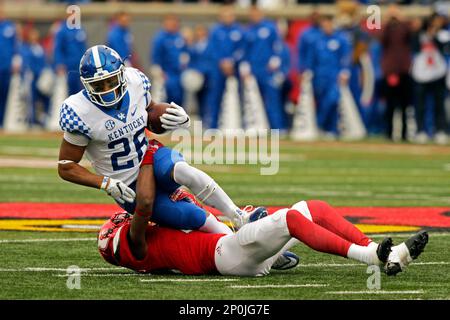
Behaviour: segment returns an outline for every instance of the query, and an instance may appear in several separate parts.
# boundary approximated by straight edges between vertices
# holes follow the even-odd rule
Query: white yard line
[[[68,269],[68,267],[64,268],[40,267],[28,267],[24,268],[16,269],[0,268],[0,272],[48,272],[52,271],[61,272],[66,272]],[[104,271],[121,270],[125,270],[125,268],[112,268],[100,267],[98,268],[80,268],[80,272],[99,271]]]
[[[228,287],[231,288],[237,289],[262,288],[296,288],[307,287],[305,288],[314,287],[326,287],[330,285],[326,284],[288,284],[286,285],[232,285]]]
[[[406,237],[404,238],[410,237],[416,234],[417,233],[396,233],[394,232],[390,234],[370,234],[370,238],[376,238],[395,237],[399,236],[402,237]],[[448,237],[450,236],[450,232],[438,233],[434,233],[433,232],[429,233],[429,235],[431,238],[436,237]]]
[[[354,267],[365,266],[365,264],[353,263],[341,263],[343,264],[337,263],[319,263],[301,264],[300,262],[300,264],[295,267],[298,268],[308,268],[313,267],[311,268],[318,267],[336,267],[340,268],[349,267]]]
[[[154,283],[159,282],[229,282],[240,281],[240,279],[219,278],[217,279],[185,279],[179,278],[175,279],[169,278],[159,278],[157,279],[142,279],[139,281],[144,282]]]
[[[0,240],[0,244],[5,243],[28,243],[51,242],[65,242],[88,241],[95,241],[98,239],[94,237],[88,238],[54,238],[32,239],[10,239]],[[373,238],[383,238],[389,236],[399,236],[407,238],[415,234],[415,233],[396,233],[392,234],[371,234],[370,237]],[[448,233],[431,233],[430,236],[431,238],[436,237],[450,237],[450,232]],[[342,265],[344,266],[349,265],[358,265],[356,264],[338,264],[339,266]],[[75,225],[72,227],[79,227],[79,225]],[[334,266],[332,263],[327,266]],[[89,226],[92,227],[98,227],[96,226]]]
[[[95,230],[99,230],[101,227],[101,225],[77,225],[65,224],[60,226],[62,227],[60,228],[67,229],[84,229]]]
[[[422,294],[425,292],[422,290],[402,290],[396,291],[376,290],[367,290],[363,291],[330,291],[325,293],[330,294],[334,294],[339,295],[350,294],[348,295],[357,294],[370,294],[368,295],[375,294]]]
[[[357,267],[366,266],[366,264],[358,263],[341,263],[343,264],[337,263],[312,263],[308,264],[300,264],[295,268],[325,267],[335,267],[339,268],[352,267]],[[435,261],[431,262],[413,262],[408,266],[417,266],[436,265],[450,265],[450,262],[440,261]]]
[[[0,167],[11,167],[18,168],[16,167],[25,168],[54,168],[56,169],[58,165],[56,155],[54,159],[36,158],[22,158],[4,157],[0,157]],[[83,159],[80,164],[87,167],[91,167],[89,162]]]
[[[31,147],[27,146],[27,147],[23,146],[19,147],[15,146],[4,146],[0,147],[0,152],[4,154],[15,155],[32,155],[53,156],[57,156],[59,151],[58,147],[53,148],[37,147]]]
[[[93,237],[92,237],[90,238],[59,238],[29,239],[16,239],[4,240],[0,240],[0,244],[5,243],[26,243],[47,242],[66,242],[87,241],[95,241],[98,239]]]
[[[141,279],[142,282],[217,282],[238,281],[239,279],[220,278],[214,279],[194,279],[172,278],[159,278],[155,279]],[[10,268],[0,268],[0,272],[49,272],[53,271],[58,272],[66,272],[68,268],[48,267],[27,267],[23,268],[18,268],[14,269]],[[328,267],[335,267],[339,268],[356,267],[366,266],[365,264],[353,263],[341,263],[343,264],[335,263],[312,263],[308,264],[300,264],[295,268],[305,268]],[[112,271],[127,270],[129,269],[118,267],[88,267],[84,268],[82,267],[79,271],[86,273],[86,272],[105,271]],[[442,265],[450,265],[450,262],[442,261],[433,261],[429,262],[414,262],[408,267],[415,266]],[[107,276],[110,274],[96,274],[98,275],[91,274],[91,276]],[[115,273],[111,275],[124,275],[121,273]]]
[[[89,273],[81,275],[84,277],[112,277],[117,276],[121,277],[128,276],[136,277],[137,276],[142,276],[142,274],[134,273],[116,273],[94,274],[90,274]],[[72,275],[74,274],[57,274],[52,276],[59,277],[67,277]]]

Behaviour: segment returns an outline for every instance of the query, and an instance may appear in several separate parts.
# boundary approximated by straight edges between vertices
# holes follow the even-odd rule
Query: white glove
[[[162,127],[167,130],[174,130],[180,128],[189,128],[190,124],[190,119],[185,110],[180,106],[173,102],[169,103],[172,107],[166,109],[166,111],[160,118],[162,123]]]
[[[109,177],[104,177],[101,187],[101,189],[105,190],[107,194],[114,198],[118,202],[122,204],[126,201],[132,203],[136,196],[135,192],[120,180],[113,179]]]

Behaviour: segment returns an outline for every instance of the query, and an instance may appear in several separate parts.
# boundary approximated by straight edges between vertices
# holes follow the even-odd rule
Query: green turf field
[[[113,267],[102,260],[96,248],[95,233],[0,231],[0,299],[7,299],[249,299],[450,299],[450,233],[441,230],[430,233],[430,241],[423,255],[403,273],[391,278],[381,275],[381,291],[368,291],[366,267],[346,259],[314,252],[302,245],[296,246],[293,251],[301,255],[301,266],[289,271],[274,271],[270,276],[262,278],[202,277],[139,275],[124,269]],[[232,165],[199,166],[221,184],[238,205],[250,204],[272,206],[289,205],[301,199],[323,199],[335,206],[379,206],[398,207],[431,206],[450,207],[450,147],[386,144],[378,140],[361,143],[329,142],[306,144],[283,141],[280,146],[280,170],[276,176],[260,176],[258,166]],[[0,202],[57,202],[80,203],[112,203],[111,199],[101,192],[64,182],[57,176],[56,168],[59,140],[57,136],[36,134],[31,136],[0,136]],[[83,268],[80,290],[69,290],[66,285],[66,268],[72,265]],[[394,241],[399,242],[408,235],[392,233]],[[183,281],[187,279],[196,279],[209,281]],[[44,239],[47,241],[27,241],[33,239]],[[381,239],[381,235],[374,235],[375,240]]]

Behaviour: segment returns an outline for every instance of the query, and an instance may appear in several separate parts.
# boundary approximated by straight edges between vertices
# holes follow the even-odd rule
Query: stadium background
[[[397,242],[420,229],[429,229],[431,234],[429,247],[419,262],[394,279],[382,277],[382,290],[370,291],[366,286],[367,274],[364,266],[342,259],[312,252],[303,246],[297,246],[294,250],[301,258],[301,266],[288,272],[275,272],[272,276],[261,279],[228,278],[223,281],[217,277],[143,276],[118,268],[112,268],[102,261],[96,249],[95,230],[110,213],[118,208],[111,199],[98,191],[63,182],[57,175],[56,164],[61,133],[49,132],[34,124],[21,133],[3,131],[0,135],[0,242],[2,257],[0,264],[1,299],[109,299],[113,298],[174,299],[450,299],[449,256],[443,253],[448,251],[450,192],[450,149],[446,146],[388,142],[381,131],[358,142],[327,141],[299,142],[286,137],[280,142],[280,172],[275,176],[260,176],[258,167],[245,165],[198,165],[223,186],[238,205],[265,205],[273,209],[304,199],[323,199],[338,207],[342,214],[376,239],[390,233]],[[222,7],[217,4],[119,3],[94,3],[82,4],[82,26],[87,30],[87,46],[106,41],[110,19],[118,12],[125,11],[131,13],[131,28],[139,66],[148,73],[150,41],[160,28],[162,19],[168,14],[178,15],[182,26],[194,26],[200,22],[209,25],[215,23]],[[67,4],[37,1],[13,1],[2,6],[6,17],[27,27],[32,23],[44,36],[55,21],[64,17]],[[310,3],[267,10],[268,18],[288,18],[292,34],[305,27],[314,8]],[[433,5],[408,4],[401,7],[402,13],[410,19],[428,17],[433,13]],[[66,285],[67,269],[72,264],[82,268],[81,290],[69,290]],[[333,3],[318,6],[319,12],[335,15],[338,9]],[[238,21],[247,21],[248,9],[236,6]],[[170,145],[171,141],[163,137],[162,141]],[[292,35],[292,44],[298,40]],[[357,9],[366,12],[364,6]]]

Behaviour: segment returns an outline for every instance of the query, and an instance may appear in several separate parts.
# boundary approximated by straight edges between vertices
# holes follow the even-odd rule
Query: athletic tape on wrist
[[[74,163],[74,161],[70,160],[60,160],[59,159],[58,164],[65,164]]]
[[[110,178],[106,176],[104,176],[102,182],[100,189],[104,189],[105,190],[107,185]]]

